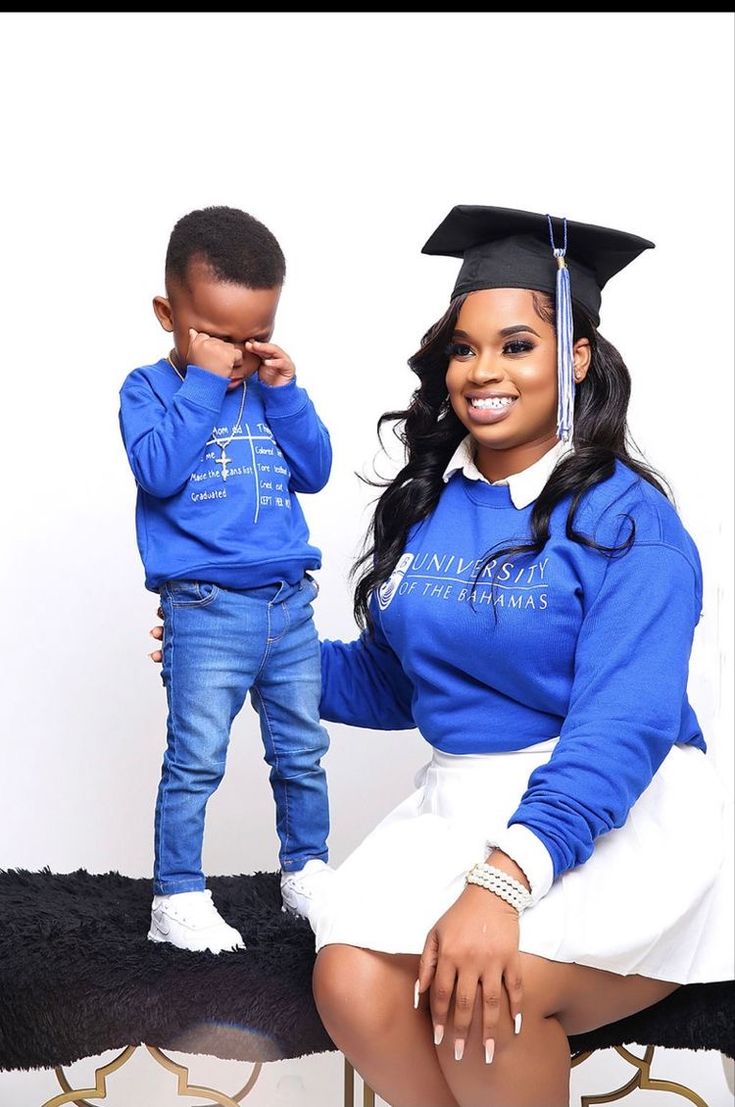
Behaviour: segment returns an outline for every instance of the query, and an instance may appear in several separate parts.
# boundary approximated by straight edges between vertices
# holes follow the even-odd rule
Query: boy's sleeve
[[[397,656],[388,643],[376,617],[374,633],[364,632],[355,640],[348,643],[327,640],[321,641],[322,691],[320,714],[323,719],[378,730],[394,730],[415,728],[412,711],[414,686],[404,672]]]
[[[120,391],[119,421],[124,444],[133,473],[140,487],[155,497],[166,498],[183,488],[200,459],[221,409],[227,390],[227,379],[190,364],[183,382],[167,409],[143,375],[131,374]]]
[[[575,672],[567,714],[550,760],[531,773],[526,790],[504,833],[495,842],[526,871],[535,900],[541,897],[559,875],[589,859],[597,837],[621,825],[682,732],[682,721],[688,706],[686,695],[689,660],[695,627],[701,614],[701,573],[677,547],[645,542],[610,560],[603,582],[583,621],[575,658]]]
[[[314,406],[306,391],[292,379],[289,383],[279,386],[270,386],[260,381],[267,420],[291,471],[290,489],[295,492],[314,493],[320,491],[326,484],[330,474],[332,461],[332,449],[329,433],[317,414]]]

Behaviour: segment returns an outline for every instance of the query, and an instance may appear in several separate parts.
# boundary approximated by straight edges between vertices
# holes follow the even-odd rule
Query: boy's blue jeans
[[[319,761],[328,749],[328,735],[318,719],[321,688],[320,650],[311,604],[318,590],[315,582],[308,575],[295,585],[284,582],[242,591],[194,581],[169,581],[160,590],[164,622],[162,677],[168,700],[167,742],[155,812],[154,892],[165,894],[205,889],[206,880],[201,866],[206,803],[223,778],[232,723],[249,693],[258,715],[276,810],[276,830],[280,841],[279,860],[283,872],[299,870],[311,858],[326,860],[329,820],[326,775]]]

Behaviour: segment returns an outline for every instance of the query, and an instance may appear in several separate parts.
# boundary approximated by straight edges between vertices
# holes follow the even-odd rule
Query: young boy
[[[308,917],[315,891],[327,876],[328,796],[322,760],[329,740],[319,720],[320,654],[311,605],[319,589],[308,571],[321,567],[321,553],[311,542],[296,492],[316,493],[328,482],[332,459],[330,439],[305,390],[296,383],[293,360],[271,340],[285,272],[284,254],[272,233],[254,217],[238,209],[219,206],[192,211],[175,223],[164,262],[166,295],[153,298],[154,313],[174,343],[169,355],[129,373],[120,390],[120,428],[137,487],[136,528],[147,588],[160,594],[164,623],[162,679],[168,696],[167,742],[155,812],[154,894],[148,938],[187,949],[219,951],[244,947],[240,933],[223,920],[212,901],[202,869],[205,807],[223,777],[231,726],[249,691],[258,714],[275,804],[283,908]]]

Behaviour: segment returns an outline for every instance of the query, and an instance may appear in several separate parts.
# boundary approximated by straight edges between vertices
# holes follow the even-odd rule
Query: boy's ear
[[[156,296],[153,300],[153,306],[154,312],[159,322],[165,331],[169,332],[173,332],[174,328],[172,308],[170,302],[167,298],[160,296]]]

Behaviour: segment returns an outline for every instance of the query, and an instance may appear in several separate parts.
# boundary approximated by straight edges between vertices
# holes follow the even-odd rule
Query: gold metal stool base
[[[207,1087],[190,1084],[188,1068],[175,1062],[157,1047],[145,1045],[147,1052],[157,1063],[177,1077],[177,1097],[208,1098],[211,1102],[205,1107],[238,1107],[255,1085],[263,1066],[263,1062],[256,1062],[246,1083],[240,1090],[232,1095]],[[107,1077],[124,1066],[141,1046],[128,1046],[111,1062],[95,1070],[95,1087],[72,1089],[61,1066],[55,1068],[56,1077],[63,1091],[45,1102],[41,1107],[61,1107],[65,1104],[72,1104],[76,1107],[94,1107],[86,1097],[99,1100],[107,1098]]]
[[[356,1071],[346,1057],[344,1060],[344,1107],[359,1107],[355,1097],[356,1090],[355,1083]],[[363,1081],[362,1107],[375,1107],[375,1092]]]
[[[666,1091],[679,1096],[698,1107],[708,1107],[707,1103],[692,1090],[676,1082],[654,1078],[649,1073],[656,1047],[649,1045],[641,1058],[623,1046],[613,1047],[620,1057],[636,1070],[632,1077],[621,1086],[608,1092],[581,1096],[580,1107],[593,1107],[618,1101],[637,1089],[644,1091]],[[188,1068],[175,1062],[159,1048],[145,1045],[147,1052],[157,1063],[177,1077],[177,1097],[207,1098],[211,1101],[205,1107],[239,1107],[254,1086],[262,1070],[263,1062],[256,1062],[246,1083],[239,1091],[231,1095],[208,1087],[190,1084]],[[61,1065],[54,1069],[62,1092],[43,1103],[40,1107],[62,1107],[66,1104],[72,1104],[76,1107],[95,1107],[87,1097],[100,1101],[107,1098],[107,1077],[125,1065],[140,1046],[127,1046],[110,1063],[95,1069],[95,1087],[72,1089]],[[355,1097],[360,1092],[356,1084],[356,1071],[345,1057],[344,1062],[344,1107],[360,1107]],[[362,1081],[362,1107],[375,1107],[376,1096],[371,1087]],[[572,1058],[572,1068],[576,1067],[599,1051],[592,1050],[575,1054]]]
[[[638,1057],[623,1046],[612,1047],[625,1061],[637,1070],[625,1084],[609,1092],[592,1095],[581,1095],[580,1107],[593,1107],[593,1105],[606,1104],[620,1100],[635,1090],[667,1091],[680,1096],[698,1107],[708,1107],[707,1103],[692,1090],[676,1082],[653,1078],[650,1074],[650,1068],[656,1046],[647,1045],[643,1057]],[[599,1051],[592,1050],[577,1054],[572,1059],[572,1067],[575,1067]]]

